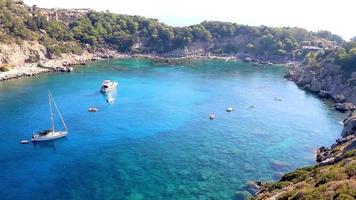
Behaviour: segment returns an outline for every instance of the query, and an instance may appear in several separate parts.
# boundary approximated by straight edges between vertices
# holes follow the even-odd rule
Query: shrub
[[[351,176],[355,176],[356,174],[356,163],[352,163],[351,165],[346,167],[346,170],[345,170],[347,174],[351,177]]]
[[[348,158],[354,156],[356,156],[356,149],[352,149],[354,150],[351,150],[344,152],[341,156],[342,159]]]
[[[13,40],[11,36],[7,34],[4,34],[0,33],[0,42],[2,42],[6,44],[9,44],[13,42]]]
[[[291,183],[287,181],[278,181],[280,182],[273,183],[268,185],[268,190],[271,191],[275,189],[281,189],[289,185]]]
[[[334,172],[329,172],[331,173],[324,174],[320,176],[317,180],[317,182],[315,186],[317,187],[328,182],[335,180],[337,180],[339,176],[340,175]]]
[[[325,198],[321,192],[317,190],[308,190],[310,191],[305,191],[304,193],[304,197],[301,199],[309,200],[321,200],[325,199]],[[295,199],[299,199],[301,198],[290,198],[294,200]]]
[[[355,199],[351,196],[347,194],[343,194],[339,195],[336,199],[337,200],[353,200]]]
[[[294,193],[290,192],[286,192],[284,193],[283,193],[276,198],[278,200],[289,200],[292,195],[293,197]]]
[[[283,175],[281,179],[281,181],[289,181],[298,182],[304,180],[308,176],[310,172],[307,171],[302,169],[298,169],[296,170]]]
[[[352,183],[351,184],[345,183],[341,185],[340,185],[338,189],[336,191],[337,196],[336,194],[337,199],[338,197],[342,198],[339,196],[345,196],[343,197],[350,196],[356,196],[356,189],[351,185]]]

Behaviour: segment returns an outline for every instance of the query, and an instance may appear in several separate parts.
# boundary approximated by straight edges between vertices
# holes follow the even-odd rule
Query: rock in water
[[[260,189],[262,185],[263,184],[259,181],[247,181],[247,190],[252,194],[256,194]]]

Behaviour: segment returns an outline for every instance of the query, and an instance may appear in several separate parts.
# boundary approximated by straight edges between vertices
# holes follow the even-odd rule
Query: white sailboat
[[[66,136],[68,132],[68,129],[57,106],[57,105],[50,91],[48,96],[49,100],[50,113],[51,123],[51,129],[40,132],[36,133],[38,134],[33,134],[32,137],[31,141],[34,142],[42,142],[56,139],[61,138]],[[64,128],[62,130],[56,131],[54,125],[53,115],[52,102],[58,114],[62,124]]]

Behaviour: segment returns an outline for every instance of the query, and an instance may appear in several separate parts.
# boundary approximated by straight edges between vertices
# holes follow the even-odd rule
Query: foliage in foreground
[[[333,165],[321,166],[312,166],[298,169],[283,176],[280,181],[273,183],[268,183],[263,186],[262,194],[254,199],[264,199],[273,196],[275,196],[277,200],[292,200],[296,199],[311,200],[341,200],[356,199],[356,160],[355,156],[349,156],[350,154],[354,155],[352,151],[343,153],[343,160]]]

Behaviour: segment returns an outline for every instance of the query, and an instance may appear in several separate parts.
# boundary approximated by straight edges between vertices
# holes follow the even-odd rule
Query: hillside
[[[186,27],[172,27],[153,19],[137,16],[122,15],[106,12],[96,12],[92,10],[82,9],[65,10],[61,9],[44,9],[25,5],[22,1],[0,0],[0,42],[7,44],[21,44],[25,41],[37,42],[46,48],[45,57],[50,58],[66,53],[80,54],[85,50],[95,50],[99,48],[111,48],[120,52],[139,53],[151,53],[170,56],[183,56],[188,54],[201,55],[209,53],[222,54],[245,54],[263,59],[284,61],[294,59],[303,59],[308,52],[316,48],[332,50],[344,43],[341,37],[326,31],[310,32],[302,28],[274,28],[263,26],[256,27],[225,22],[206,21],[199,24]]]

